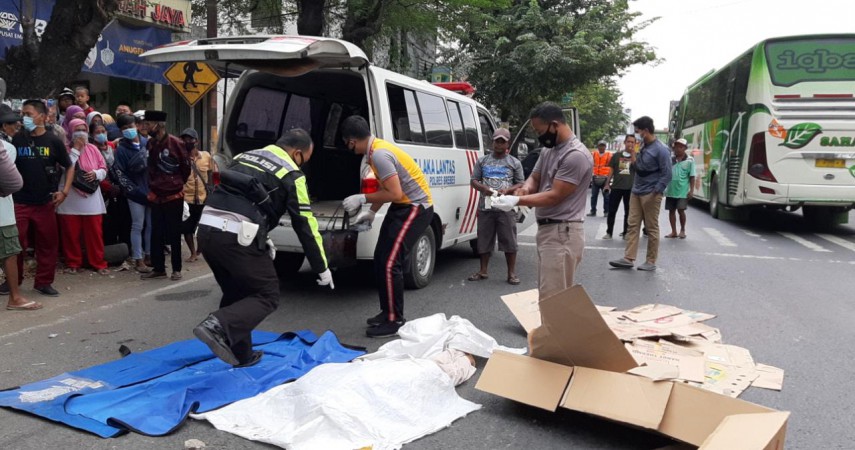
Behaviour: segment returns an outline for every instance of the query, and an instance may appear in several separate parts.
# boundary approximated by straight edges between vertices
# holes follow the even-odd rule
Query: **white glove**
[[[369,226],[372,224],[375,218],[376,214],[375,212],[369,209],[370,210],[360,212],[354,219],[352,224],[354,225],[364,223]]]
[[[505,196],[500,196],[492,200],[492,209],[497,209],[503,211],[509,211],[513,209],[519,202],[519,197],[511,195],[503,195]]]
[[[267,238],[266,243],[267,247],[269,256],[270,256],[271,260],[275,260],[276,256],[277,250],[272,240],[273,239]]]
[[[319,278],[317,282],[319,286],[330,286],[330,288],[334,290],[334,284],[332,275],[331,271],[328,269],[323,272],[319,274]]]
[[[356,194],[345,198],[342,204],[344,209],[349,213],[353,214],[360,209],[362,205],[366,203],[366,196],[363,194]]]

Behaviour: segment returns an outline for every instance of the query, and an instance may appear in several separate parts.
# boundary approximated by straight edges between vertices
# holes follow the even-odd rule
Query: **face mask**
[[[136,128],[131,128],[123,130],[122,129],[122,134],[126,139],[133,140],[137,137],[138,133]]]
[[[107,134],[105,133],[99,133],[94,136],[95,141],[100,144],[103,144],[107,142]]]
[[[24,127],[27,131],[32,131],[36,129],[36,126],[32,117],[25,116],[22,118],[22,122]]]
[[[84,131],[74,131],[72,135],[72,139],[74,140],[81,139],[85,141],[88,140],[88,133]]]
[[[538,140],[542,146],[548,148],[552,148],[556,144],[557,138],[557,131],[549,131],[553,124],[550,124],[546,132],[538,136]]]

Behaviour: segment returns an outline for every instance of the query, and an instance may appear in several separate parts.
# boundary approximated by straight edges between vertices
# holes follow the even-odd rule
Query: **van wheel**
[[[718,219],[720,215],[720,210],[719,195],[717,177],[713,175],[710,185],[710,192],[709,209],[710,215],[714,218]]]
[[[295,274],[299,271],[303,264],[305,257],[304,253],[299,253],[279,251],[276,255],[274,262],[274,266],[276,270],[277,274],[280,278],[286,278]]]
[[[405,287],[412,289],[420,289],[426,287],[430,282],[433,274],[436,258],[436,248],[434,232],[432,227],[429,225],[418,239],[410,254],[408,259],[410,264],[404,274]]]

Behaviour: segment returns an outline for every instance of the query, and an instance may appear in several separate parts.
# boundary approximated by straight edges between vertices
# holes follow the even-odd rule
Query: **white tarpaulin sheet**
[[[274,388],[255,397],[234,403],[221,409],[192,417],[209,421],[218,429],[250,439],[294,450],[371,448],[375,450],[396,449],[409,442],[447,427],[454,421],[481,407],[458,396],[454,385],[470,377],[474,371],[461,373],[459,361],[467,359],[460,351],[488,358],[495,348],[520,353],[525,350],[509,349],[499,346],[493,338],[478,329],[470,322],[457,316],[447,319],[443,313],[408,322],[399,331],[401,339],[387,343],[374,353],[352,363],[321,365],[294,382]],[[448,370],[449,361],[455,369]]]

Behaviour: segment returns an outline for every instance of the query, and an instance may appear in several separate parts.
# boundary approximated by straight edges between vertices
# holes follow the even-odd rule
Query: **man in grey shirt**
[[[499,197],[493,201],[493,209],[511,210],[516,205],[535,207],[538,225],[537,246],[539,261],[539,293],[541,299],[570,287],[574,284],[574,275],[583,255],[585,240],[583,224],[587,200],[587,188],[592,178],[593,158],[591,153],[571,130],[560,107],[554,103],[546,102],[534,108],[530,114],[531,124],[544,148],[531,174],[522,187],[513,194]]]
[[[510,137],[510,131],[504,128],[498,128],[493,135],[493,152],[484,156],[474,165],[471,180],[472,187],[481,193],[477,222],[477,247],[480,258],[480,270],[469,277],[468,281],[478,281],[488,278],[488,267],[490,256],[498,241],[499,251],[505,253],[507,265],[507,282],[512,285],[519,285],[520,281],[515,272],[515,266],[517,251],[517,239],[516,214],[512,211],[493,210],[489,205],[494,195],[507,195],[521,187],[524,180],[522,164],[518,159],[508,153]]]
[[[648,232],[648,239],[646,260],[637,270],[650,271],[656,270],[660,234],[659,229],[659,215],[664,192],[672,177],[671,158],[670,150],[655,137],[653,120],[649,117],[644,116],[633,122],[634,130],[642,139],[643,145],[639,152],[633,154],[631,163],[635,170],[635,177],[630,200],[630,210],[628,222],[627,241],[624,258],[608,262],[614,268],[632,268],[637,255],[640,225],[643,220]]]

